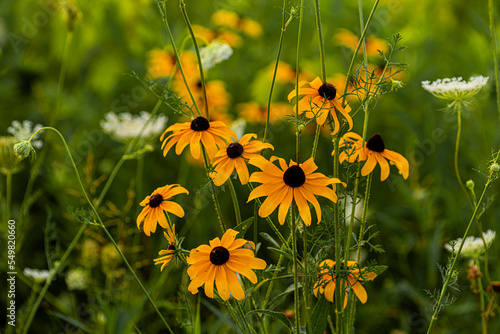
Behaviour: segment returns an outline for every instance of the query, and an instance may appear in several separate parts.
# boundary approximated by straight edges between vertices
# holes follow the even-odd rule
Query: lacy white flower
[[[66,275],[65,279],[66,283],[67,286],[69,290],[83,290],[86,288],[87,284],[87,276],[83,268],[78,268],[74,269],[70,269]]]
[[[464,81],[462,77],[454,78],[439,79],[433,82],[427,81],[422,81],[422,87],[435,96],[442,99],[451,100],[462,100],[475,95],[487,84],[489,77],[477,76],[469,78],[469,81]]]
[[[28,277],[32,278],[35,282],[43,282],[49,278],[50,272],[47,270],[32,269],[27,267],[23,269],[23,274]]]
[[[29,120],[24,120],[22,123],[16,120],[14,120],[11,125],[6,131],[11,134],[17,139],[21,141],[27,141],[31,136],[34,133],[43,127],[42,125],[38,124],[33,127],[33,122]],[[40,136],[37,134],[31,142],[32,146],[38,149],[41,149],[43,145],[43,141],[40,139],[36,139]]]
[[[105,115],[105,119],[101,121],[101,126],[103,131],[119,142],[125,143],[135,138],[151,115],[147,112],[143,111],[138,115],[133,115],[129,113],[125,113],[117,114],[110,112]],[[142,138],[151,138],[159,136],[164,129],[167,121],[167,117],[163,115],[157,115],[151,120],[143,132]]]
[[[462,256],[467,257],[474,259],[477,259],[485,250],[483,239],[479,237],[469,236],[465,240],[461,253]],[[462,241],[462,238],[459,238],[445,245],[446,249],[451,252],[457,252],[460,245]],[[492,243],[496,236],[496,231],[489,230],[483,234],[484,238],[488,249]]]
[[[233,130],[237,136],[237,138],[241,138],[245,134],[246,122],[243,118],[237,118],[230,126],[231,130]]]
[[[205,47],[200,50],[201,61],[204,69],[207,70],[222,62],[227,59],[233,54],[233,50],[228,44],[222,43],[218,41],[214,41]]]

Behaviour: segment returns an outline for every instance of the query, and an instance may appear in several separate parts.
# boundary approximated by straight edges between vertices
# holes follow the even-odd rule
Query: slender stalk
[[[143,184],[144,164],[144,159],[143,155],[140,155],[137,159],[136,183],[136,196],[140,199],[143,195]]]
[[[293,261],[294,283],[294,295],[295,319],[296,333],[301,333],[300,310],[300,297],[298,285],[298,267],[297,250],[296,223],[296,219],[295,208],[292,202],[291,209],[291,215],[292,243]]]
[[[321,125],[317,125],[316,129],[315,136],[313,144],[313,148],[311,156],[314,159],[316,155],[317,151],[318,144],[319,140]]]
[[[185,85],[187,89],[194,106],[199,116],[203,115],[202,114],[198,106],[190,88],[180,60],[180,56],[176,46],[175,41],[170,28],[167,17],[167,12],[165,7],[167,3],[163,3],[163,7],[159,2],[158,4],[158,8],[162,17],[163,22],[171,43],[176,59],[182,77]]]
[[[242,222],[241,220],[241,216],[240,209],[236,192],[232,181],[230,177],[228,180],[228,183],[231,197],[232,199],[235,212],[236,225],[238,225]]]
[[[494,18],[493,11],[494,13],[493,6],[493,0],[488,0],[489,25],[490,29],[491,41],[491,47],[493,55],[494,61],[495,78],[496,96],[496,100],[499,117],[500,117],[500,90],[499,83],[500,85],[499,76],[499,72],[498,53],[495,32],[495,27]]]
[[[218,218],[219,223],[222,231],[224,233],[226,232],[227,228],[224,222],[221,208],[216,193],[214,184],[210,177],[209,173],[210,167],[209,163],[209,159],[207,155],[206,150],[202,147],[204,161],[206,173],[207,176],[210,181],[210,186],[212,197]]]
[[[296,93],[295,110],[296,114],[295,117],[298,122],[299,116],[299,97],[298,99],[299,93],[299,83],[300,61],[300,42],[302,30],[303,18],[303,14],[304,0],[300,0],[300,7],[299,12],[300,12],[298,29],[297,36],[296,59],[296,83],[295,87]],[[299,124],[300,123],[296,122],[296,160],[298,165],[300,162],[300,153],[299,149],[300,145],[300,135]]]
[[[247,317],[246,317],[241,305],[240,306],[240,302],[237,300],[235,300],[235,304],[237,305],[238,312],[240,313],[240,317],[244,320],[244,325],[248,332],[250,333],[254,332],[255,334],[255,331],[252,326],[248,323]]]
[[[305,310],[304,315],[304,320],[305,324],[309,323],[308,315],[309,307],[308,301],[309,297],[308,280],[308,261],[307,256],[308,258],[307,245],[306,231],[304,227],[303,232],[303,250],[302,255],[304,263],[303,270],[304,270],[303,274],[302,285],[303,283],[302,289],[303,293],[304,307]]]
[[[459,257],[461,252],[470,228],[474,221],[479,210],[480,205],[489,186],[492,181],[492,176],[491,173],[485,185],[482,193],[477,204],[474,209],[472,216],[467,227],[457,252],[454,258],[451,266],[448,270],[447,276],[442,288],[438,302],[434,310],[427,332],[427,334],[430,334],[433,326],[436,320],[442,304],[444,296],[455,267],[457,261]]]
[[[335,277],[340,277],[341,257],[341,226],[340,217],[339,206],[338,202],[334,204],[335,230]],[[334,294],[336,295],[335,302],[336,326],[336,332],[340,334],[341,332],[342,334],[343,302],[344,295],[341,291],[341,284],[335,284],[335,290]],[[339,137],[337,134],[334,139],[334,154],[333,163],[334,173],[334,177],[338,178],[339,174]]]
[[[272,96],[276,79],[277,72],[282,49],[283,41],[284,37],[284,33],[288,24],[291,22],[292,16],[290,16],[289,20],[285,23],[286,0],[283,1],[282,20],[282,26],[281,30],[280,35],[276,60],[274,68],[273,76],[270,89],[267,107],[267,112],[266,123],[264,132],[263,141],[264,142],[266,141],[269,124],[271,108]]]
[[[180,0],[179,5],[181,12],[190,33],[195,50],[197,58],[200,75],[200,79],[202,87],[202,91],[205,107],[207,121],[210,119],[210,115],[209,108],[206,91],[206,83],[204,75],[203,67],[200,54],[199,49],[194,32],[185,8],[186,6],[184,1]]]
[[[463,192],[465,193],[469,206],[473,209],[473,205],[468,192],[463,183],[460,174],[458,164],[458,156],[460,140],[461,132],[461,116],[462,106],[461,102],[456,103],[457,119],[457,125],[458,125],[456,141],[454,156],[454,167],[456,176],[460,186]]]
[[[326,81],[326,75],[325,56],[324,43],[322,31],[321,20],[319,2],[319,0],[315,0],[315,7],[316,23],[318,35],[319,47],[320,52],[321,74],[322,82],[325,83]]]

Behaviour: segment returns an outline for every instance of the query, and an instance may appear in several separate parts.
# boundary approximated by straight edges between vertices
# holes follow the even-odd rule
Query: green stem
[[[461,106],[461,102],[456,103],[457,119],[457,123],[458,125],[456,141],[454,156],[454,167],[456,176],[460,186],[463,192],[465,193],[469,206],[470,206],[472,210],[474,207],[471,201],[469,194],[462,181],[459,170],[458,163],[458,156],[460,140],[461,132],[461,112],[462,108]]]
[[[237,305],[238,312],[240,313],[240,317],[243,319],[244,323],[244,325],[249,333],[255,333],[255,331],[252,326],[248,323],[247,317],[246,317],[244,312],[238,300],[235,300],[235,304]]]
[[[318,35],[319,47],[320,52],[321,74],[322,82],[325,83],[326,81],[326,75],[325,56],[324,43],[322,31],[321,20],[319,2],[319,0],[315,0],[315,5],[316,23]]]
[[[337,201],[334,205],[335,229],[335,277],[340,277],[341,257],[341,240],[340,242],[341,228],[339,205]],[[341,284],[335,284],[335,292],[334,292],[336,296],[335,300],[336,304],[335,310],[336,316],[336,328],[338,334],[342,333],[343,303],[344,294],[341,291]],[[339,173],[339,137],[337,134],[334,139],[334,157],[333,159],[334,177],[338,179]]]
[[[300,297],[298,285],[298,267],[297,250],[296,223],[296,219],[295,208],[292,202],[291,209],[291,221],[292,219],[291,226],[292,243],[293,261],[294,283],[294,295],[295,319],[296,333],[301,333],[300,310]]]
[[[224,303],[229,311],[231,315],[231,316],[241,332],[242,333],[246,333],[245,329],[239,320],[239,318],[237,315],[236,311],[231,305],[229,301],[224,301]]]
[[[167,12],[165,7],[167,3],[163,3],[163,7],[159,2],[158,4],[158,8],[162,17],[162,20],[167,31],[176,59],[182,77],[185,85],[187,89],[194,106],[199,116],[203,115],[202,114],[198,106],[190,88],[180,60],[180,56],[175,43],[174,38],[170,29],[167,17]]]
[[[448,270],[446,279],[443,285],[438,302],[434,310],[427,332],[427,334],[430,334],[433,326],[436,320],[441,307],[446,290],[454,270],[457,261],[459,257],[461,252],[470,228],[474,221],[487,189],[492,181],[492,176],[491,173],[485,185],[482,193],[477,204],[474,209],[474,211],[464,234],[461,242],[457,252],[454,258],[451,266]]]
[[[215,187],[215,186],[209,174],[210,167],[209,164],[209,160],[205,149],[202,147],[204,161],[206,173],[207,176],[210,181],[210,187],[214,204],[218,218],[221,229],[223,233],[225,233],[227,229],[227,228],[224,222],[221,208],[216,194]]]
[[[136,197],[140,199],[143,195],[143,183],[142,185],[144,170],[144,159],[143,155],[140,155],[137,159],[136,183]]]
[[[274,282],[276,279],[278,274],[278,270],[275,270],[272,277],[270,280],[270,283],[267,290],[262,307],[262,309],[265,309],[266,307],[272,291],[273,290]],[[278,261],[275,268],[279,268],[282,264],[283,260],[285,259],[284,255],[280,254]],[[290,242],[292,238],[292,234],[290,234],[288,240],[288,242]]]
[[[283,1],[282,20],[282,25],[279,42],[278,50],[275,63],[273,75],[269,95],[267,107],[267,113],[265,129],[263,138],[263,142],[266,141],[269,124],[271,108],[272,96],[276,79],[277,72],[279,64],[279,61],[282,49],[284,34],[286,27],[292,18],[292,15],[286,24],[285,22],[286,0]]]
[[[493,11],[494,13],[493,6],[493,0],[488,0],[489,25],[490,29],[491,39],[491,47],[493,55],[494,61],[495,78],[496,96],[496,100],[498,112],[500,118],[500,90],[499,83],[500,85],[499,76],[498,52],[496,43],[495,28],[494,18]]]
[[[317,125],[316,130],[315,136],[313,144],[313,148],[311,156],[313,159],[314,161],[317,151],[317,149],[319,140],[321,125]]]
[[[231,197],[232,199],[235,212],[236,226],[240,224],[241,222],[241,216],[240,209],[236,192],[232,181],[230,177],[228,180],[228,183]]]
[[[308,301],[309,297],[308,280],[308,258],[306,234],[306,229],[304,228],[302,233],[303,235],[303,263],[304,261],[303,270],[304,270],[302,282],[303,286],[302,286],[304,305],[304,320],[305,324],[309,324],[308,316],[309,306]]]
[[[296,114],[295,117],[298,122],[299,116],[299,89],[300,59],[300,39],[302,31],[303,18],[303,14],[304,0],[300,0],[300,7],[299,22],[297,36],[296,59],[296,83],[295,87],[296,93],[295,110]],[[296,161],[298,165],[300,162],[300,155],[299,151],[300,143],[300,135],[299,124],[300,123],[296,122]]]
[[[203,67],[200,54],[199,49],[194,32],[185,8],[186,6],[184,1],[180,0],[179,5],[181,12],[190,33],[195,50],[197,58],[200,75],[200,79],[202,87],[202,92],[205,105],[206,117],[208,121],[210,119],[210,115],[207,97],[206,90],[206,84],[204,74]]]

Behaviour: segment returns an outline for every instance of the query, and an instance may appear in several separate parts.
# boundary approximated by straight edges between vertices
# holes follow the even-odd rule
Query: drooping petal
[[[303,221],[306,226],[310,226],[311,224],[311,215],[310,210],[308,204],[306,200],[300,191],[296,188],[294,188],[294,199],[297,205],[299,212],[300,215]]]
[[[390,173],[390,168],[389,164],[385,158],[379,153],[375,153],[374,155],[377,161],[380,166],[381,170],[381,178],[380,176],[381,181],[382,181],[386,180]]]
[[[234,161],[237,173],[241,183],[243,185],[247,184],[249,179],[249,174],[248,169],[245,163],[242,158],[235,158]]]
[[[214,266],[216,271],[215,276],[215,281],[217,288],[217,290],[220,296],[223,300],[228,300],[230,295],[229,294],[229,290],[227,278],[226,273],[225,266],[221,265],[217,266]]]
[[[177,203],[170,201],[164,201],[163,203],[162,201],[161,207],[163,210],[171,213],[181,218],[184,217],[184,213],[185,215],[183,208]],[[161,226],[165,227],[164,225]]]
[[[242,300],[245,298],[245,294],[243,290],[235,272],[227,268],[226,267],[227,283],[228,281],[229,290],[233,297],[238,300]]]
[[[366,303],[367,299],[367,294],[365,289],[360,282],[355,279],[352,275],[349,275],[348,278],[349,284],[358,298],[363,304]]]
[[[365,176],[372,172],[375,167],[377,163],[377,160],[373,154],[369,154],[367,159],[361,171],[361,175],[364,176]]]

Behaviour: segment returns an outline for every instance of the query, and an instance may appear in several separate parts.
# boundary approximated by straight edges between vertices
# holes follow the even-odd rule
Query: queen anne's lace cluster
[[[147,112],[143,111],[138,115],[133,115],[127,112],[119,114],[118,115],[112,112],[107,113],[104,120],[101,121],[101,126],[104,132],[106,133],[116,140],[125,143],[135,138],[151,115]],[[167,121],[167,117],[163,115],[158,115],[153,118],[143,132],[143,137],[150,138],[159,136],[164,129]]]
[[[465,241],[460,255],[470,258],[475,259],[479,257],[485,250],[483,239],[479,237],[470,236],[465,239]],[[488,248],[490,247],[496,235],[496,231],[488,230],[487,232],[483,233],[484,239]],[[451,252],[453,251],[457,252],[458,248],[462,241],[462,238],[459,238],[445,245],[446,249]]]
[[[473,97],[487,84],[489,77],[478,76],[469,78],[469,81],[465,81],[461,78],[463,77],[439,79],[431,83],[430,81],[422,81],[422,87],[436,97],[448,100],[458,100]]]
[[[24,120],[22,123],[16,120],[14,120],[11,125],[7,130],[12,136],[21,141],[27,141],[31,136],[34,133],[43,127],[43,126],[37,123],[34,127],[32,121],[28,120]],[[40,139],[36,139],[40,136],[38,133],[31,142],[32,146],[38,149],[41,149],[43,145],[43,141]]]

